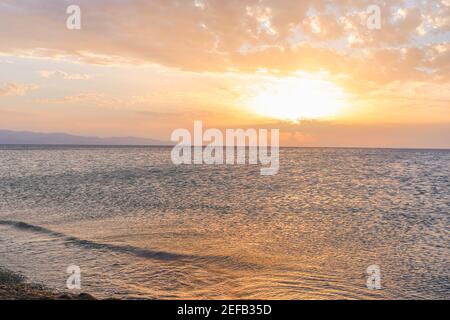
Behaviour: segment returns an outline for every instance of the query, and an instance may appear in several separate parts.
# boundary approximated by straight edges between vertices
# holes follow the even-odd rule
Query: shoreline
[[[0,300],[97,300],[92,295],[85,293],[75,294],[64,292],[60,292],[52,289],[40,284],[35,284],[27,282],[25,277],[19,274],[0,266]]]

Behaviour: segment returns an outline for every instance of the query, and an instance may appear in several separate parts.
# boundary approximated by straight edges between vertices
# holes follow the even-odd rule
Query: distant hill
[[[42,145],[172,145],[172,143],[168,141],[166,142],[152,139],[133,137],[117,137],[103,138],[92,136],[80,136],[63,133],[40,133],[24,131],[18,131],[0,130],[0,144],[6,144],[10,145],[17,144]]]

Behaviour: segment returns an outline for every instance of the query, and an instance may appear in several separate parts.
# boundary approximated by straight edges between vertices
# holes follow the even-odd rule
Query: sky
[[[280,128],[281,145],[298,146],[450,148],[450,0],[333,0],[77,0],[0,0],[0,129],[45,132],[63,132],[80,135],[113,136],[133,136],[169,140],[172,131],[179,128],[192,128],[195,120],[202,120],[205,128]],[[71,4],[81,7],[81,28],[73,30],[66,27],[67,9]],[[368,7],[379,7],[380,28],[368,24],[377,14]]]

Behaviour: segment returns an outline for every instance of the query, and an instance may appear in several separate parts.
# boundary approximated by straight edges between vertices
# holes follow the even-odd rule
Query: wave
[[[39,226],[26,223],[21,221],[5,220],[0,220],[0,225],[12,227],[16,229],[49,235],[62,240],[67,243],[89,249],[100,250],[108,250],[133,255],[141,258],[168,261],[195,262],[199,262],[231,265],[235,268],[253,269],[258,267],[254,264],[245,263],[234,261],[235,259],[229,256],[215,256],[211,255],[205,256],[176,253],[137,247],[129,245],[119,245],[106,243],[102,243],[90,240],[83,239],[52,230]]]

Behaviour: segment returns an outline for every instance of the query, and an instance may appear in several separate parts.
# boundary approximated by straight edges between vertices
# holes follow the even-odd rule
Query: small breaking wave
[[[257,265],[244,264],[235,260],[231,257],[227,256],[203,256],[197,255],[176,253],[142,248],[129,245],[119,245],[106,243],[102,243],[72,236],[43,227],[26,223],[21,221],[4,220],[0,220],[0,225],[12,227],[19,230],[45,234],[63,240],[64,242],[88,249],[99,250],[108,250],[133,255],[141,258],[165,261],[196,262],[223,264],[229,265],[233,263],[233,267],[244,268],[255,268]]]

